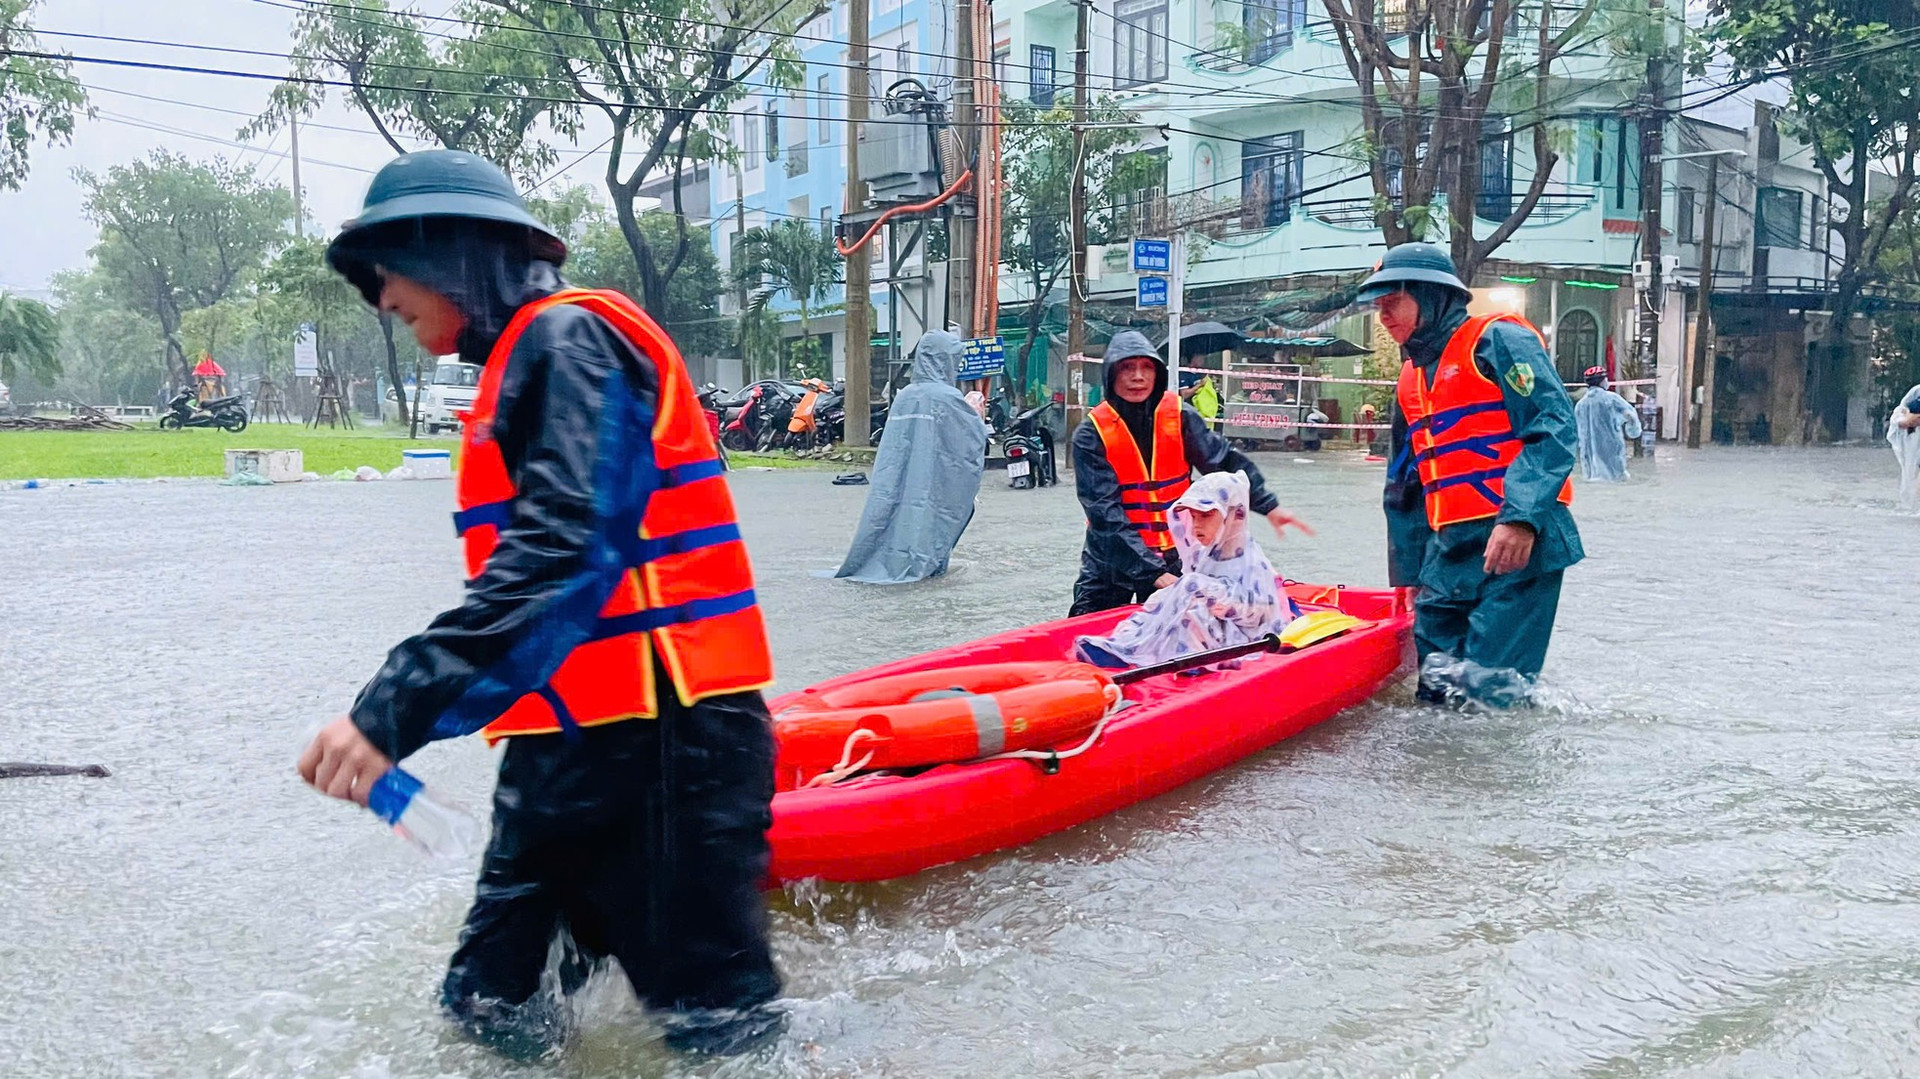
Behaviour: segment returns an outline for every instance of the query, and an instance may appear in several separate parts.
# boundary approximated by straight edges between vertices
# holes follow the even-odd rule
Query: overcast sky
[[[99,172],[162,148],[197,158],[223,156],[256,166],[264,178],[291,185],[285,130],[240,146],[236,131],[264,106],[272,81],[120,68],[76,62],[73,74],[88,85],[98,116],[78,122],[70,146],[32,148],[32,174],[19,192],[0,192],[0,288],[41,296],[55,271],[84,265],[97,231],[83,214],[81,189],[71,176],[76,166]],[[60,36],[59,32],[286,52],[293,13],[279,0],[43,0],[33,16],[44,46],[86,56],[285,74],[284,57],[251,56]],[[393,154],[360,114],[332,104],[301,130],[302,180],[310,222],[327,232],[357,211],[372,173]],[[561,179],[596,182],[604,157],[582,161]],[[605,132],[590,132],[581,149],[597,145]],[[445,10],[432,2],[415,5],[423,11]]]

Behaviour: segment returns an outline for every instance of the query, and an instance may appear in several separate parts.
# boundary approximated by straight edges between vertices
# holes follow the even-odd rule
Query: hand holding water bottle
[[[345,716],[323,727],[303,753],[297,766],[304,781],[327,795],[368,807],[417,847],[435,857],[459,859],[469,855],[480,845],[481,827],[470,813],[426,789],[416,778],[398,768]]]

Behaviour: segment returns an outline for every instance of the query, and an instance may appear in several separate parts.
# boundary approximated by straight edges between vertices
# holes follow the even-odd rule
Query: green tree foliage
[[[158,397],[165,370],[166,351],[162,332],[150,313],[127,309],[119,300],[116,285],[98,266],[55,274],[53,281],[63,362],[61,374],[54,387],[61,396],[89,403],[152,403]]]
[[[292,78],[347,81],[346,96],[371,122],[397,154],[409,150],[403,139],[472,152],[496,162],[513,175],[531,178],[551,168],[559,160],[556,150],[536,134],[543,120],[547,133],[568,139],[579,132],[580,107],[557,99],[570,96],[570,85],[551,74],[550,39],[497,21],[473,23],[467,35],[445,35],[444,26],[408,12],[394,12],[385,0],[340,0],[303,9],[294,21],[289,73]],[[314,112],[323,104],[328,86],[291,80],[276,87],[266,111],[241,132],[249,137]],[[498,15],[466,5],[458,10],[479,20]]]
[[[795,360],[817,378],[815,348],[810,328],[811,310],[831,293],[832,287],[841,280],[842,263],[831,236],[811,221],[787,217],[769,226],[752,227],[740,235],[740,257],[734,268],[736,283],[754,290],[749,308],[764,311],[774,296],[785,295],[797,305],[800,322],[800,340]]]
[[[529,199],[530,208],[569,244],[569,257],[563,273],[570,282],[589,287],[613,289],[638,299],[642,285],[631,252],[612,213],[590,187],[576,186],[551,199]],[[682,267],[669,285],[665,310],[653,313],[686,356],[714,355],[729,348],[732,329],[718,313],[718,296],[722,289],[720,270],[710,244],[703,241],[690,247]],[[674,215],[663,211],[647,211],[638,218],[642,229],[656,245],[675,244],[680,225]]]
[[[41,385],[50,385],[61,374],[60,331],[53,310],[41,302],[9,293],[0,293],[0,381],[15,382],[21,370],[27,372]]]
[[[70,142],[75,115],[88,113],[87,94],[66,60],[26,54],[43,53],[44,46],[32,32],[29,20],[36,0],[0,0],[0,189],[18,190],[30,171],[29,151],[37,139],[54,145]]]
[[[1001,261],[1014,273],[1026,279],[1033,293],[1025,308],[1026,337],[1012,359],[1008,381],[1019,407],[1023,408],[1033,350],[1048,306],[1048,295],[1070,267],[1070,200],[1073,170],[1072,109],[1063,97],[1049,109],[1024,100],[1010,100],[1003,105],[1004,190]],[[1124,126],[1137,118],[1109,98],[1095,101],[1089,111],[1090,122],[1099,125],[1086,133],[1084,170],[1091,235],[1112,235],[1116,230],[1116,206],[1126,205],[1126,195],[1141,186],[1128,151],[1139,133]]]
[[[167,373],[180,385],[190,380],[190,365],[180,338],[183,318],[189,311],[213,306],[246,288],[267,254],[282,243],[293,207],[287,190],[260,182],[252,172],[218,159],[204,163],[156,150],[149,158],[110,168],[104,176],[78,169],[75,175],[86,191],[85,212],[102,230],[92,254],[122,307],[151,312],[164,339]]]
[[[1833,197],[1843,253],[1827,335],[1811,365],[1809,435],[1838,435],[1845,430],[1846,372],[1851,369],[1850,324],[1896,225],[1913,203],[1920,155],[1920,6],[1905,0],[1713,0],[1709,43],[1751,77],[1785,74],[1789,97],[1782,128],[1808,145]]]

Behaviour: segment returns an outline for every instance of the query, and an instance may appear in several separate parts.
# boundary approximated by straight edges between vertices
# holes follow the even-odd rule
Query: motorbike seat
[[[229,395],[200,402],[199,407],[209,410],[240,402],[244,395]]]

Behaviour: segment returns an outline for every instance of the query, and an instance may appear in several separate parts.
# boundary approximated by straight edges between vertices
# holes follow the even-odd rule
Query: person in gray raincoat
[[[955,333],[937,329],[921,336],[914,353],[911,383],[897,394],[889,410],[885,436],[877,453],[868,498],[851,547],[836,576],[863,583],[886,584],[914,582],[945,573],[952,550],[970,521],[981,482],[988,436],[984,422],[954,384],[963,342]]]
[[[1077,616],[1140,602],[1178,579],[1182,568],[1166,514],[1196,473],[1244,472],[1250,484],[1250,510],[1267,518],[1278,534],[1290,526],[1311,534],[1311,529],[1279,507],[1256,465],[1211,429],[1197,411],[1169,390],[1169,368],[1143,334],[1132,330],[1116,333],[1105,353],[1103,371],[1104,398],[1073,433],[1071,444],[1077,491],[1088,525],[1070,615]]]
[[[1579,453],[1584,479],[1597,482],[1618,482],[1629,478],[1626,463],[1626,439],[1642,437],[1642,427],[1638,412],[1620,396],[1608,388],[1605,367],[1594,366],[1583,372],[1588,388],[1574,409],[1579,441]]]
[[[1408,243],[1393,248],[1356,296],[1377,306],[1381,324],[1405,351],[1392,420],[1392,450],[1385,489],[1390,584],[1418,587],[1414,639],[1421,666],[1419,697],[1433,701],[1468,699],[1498,706],[1526,703],[1549,646],[1565,570],[1585,556],[1571,512],[1570,476],[1578,451],[1572,405],[1535,330],[1516,316],[1468,316],[1470,294],[1446,251],[1432,244]]]

